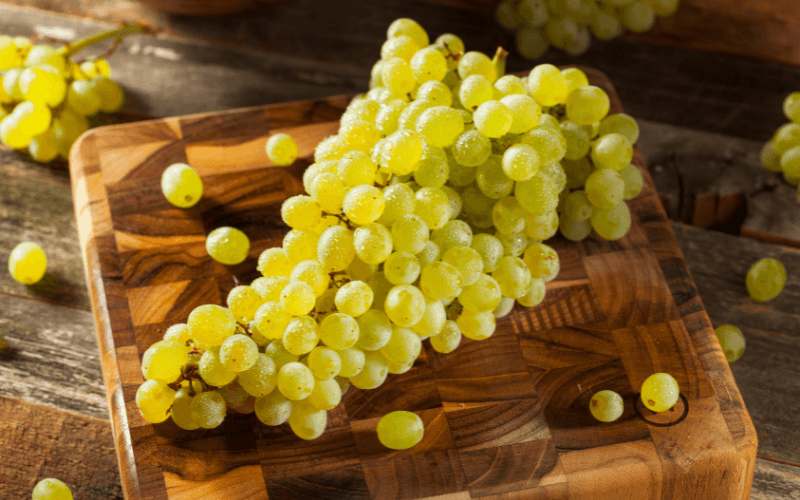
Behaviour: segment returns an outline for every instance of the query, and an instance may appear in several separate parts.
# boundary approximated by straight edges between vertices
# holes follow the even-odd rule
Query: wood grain
[[[458,494],[476,498],[511,494],[558,495],[574,486],[589,491],[597,461],[611,453],[624,465],[644,461],[664,469],[662,475],[649,477],[651,491],[662,498],[689,498],[698,485],[723,483],[720,495],[747,497],[754,466],[755,434],[701,305],[649,178],[642,194],[630,204],[635,224],[629,235],[616,243],[591,239],[574,246],[558,238],[553,245],[564,250],[566,274],[554,282],[538,326],[523,308],[498,323],[498,333],[482,343],[465,340],[457,351],[445,357],[428,349],[411,370],[373,391],[351,391],[329,418],[329,430],[318,440],[301,442],[284,427],[266,428],[249,416],[230,416],[219,429],[197,433],[178,432],[172,424],[152,426],[141,420],[133,400],[140,379],[136,358],[173,322],[183,321],[193,306],[219,300],[236,281],[249,282],[259,250],[277,244],[283,229],[277,217],[281,200],[302,190],[297,178],[302,169],[273,169],[259,156],[247,161],[249,151],[275,127],[302,138],[300,155],[308,162],[315,142],[336,130],[335,113],[343,110],[346,100],[330,99],[104,128],[86,135],[74,148],[71,164],[76,212],[90,283],[115,436],[126,453],[120,456],[124,487],[129,498],[180,498],[210,488],[235,497],[293,498],[293,487],[320,480],[325,490],[347,486],[343,494],[376,498],[423,498]],[[622,393],[632,396],[650,369],[673,371],[693,408],[691,424],[664,429],[629,423],[617,427],[617,440],[587,440],[587,435],[604,433],[607,427],[586,419],[585,402],[599,388],[628,382]],[[538,350],[537,336],[552,328],[578,326],[589,321],[605,332],[600,354],[585,346],[589,365],[573,365],[572,379],[540,386],[537,380],[559,380]],[[171,208],[156,190],[163,165],[188,158],[190,150],[210,190],[202,202],[188,211]],[[374,430],[380,415],[396,408],[393,396],[411,387],[414,397],[403,397],[403,409],[417,412],[426,424],[426,438],[414,449],[391,453],[377,443]],[[196,247],[210,230],[224,223],[242,227],[251,236],[251,254],[243,266],[206,268]],[[586,67],[591,80],[614,96],[613,112],[622,110],[606,77]],[[568,461],[564,454],[577,448],[595,458]],[[694,472],[682,464],[693,453],[704,467]],[[334,483],[333,469],[362,470]],[[581,415],[565,428],[559,415]],[[627,468],[610,464],[607,473],[626,474]],[[650,464],[636,472],[646,484]],[[275,465],[277,457],[286,457],[295,466]],[[634,162],[645,171],[640,153]],[[611,479],[595,490],[617,484]],[[173,236],[165,228],[181,227]],[[141,270],[124,272],[130,264]],[[599,354],[600,365],[590,363]]]

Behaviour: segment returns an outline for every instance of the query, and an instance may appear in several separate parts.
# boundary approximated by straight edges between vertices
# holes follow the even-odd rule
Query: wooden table
[[[336,14],[342,23],[330,23],[324,0],[294,0],[253,14],[221,19],[197,19],[159,14],[128,1],[16,0],[0,4],[0,32],[25,36],[49,27],[51,34],[82,36],[110,26],[102,21],[143,21],[157,29],[159,36],[127,39],[110,61],[116,78],[128,91],[124,117],[167,116],[363,91],[389,22],[404,15],[420,20],[433,34],[449,30],[463,36],[469,47],[491,53],[498,44],[513,45],[512,37],[495,25],[484,1],[475,0],[469,8],[420,1],[340,2]],[[13,349],[0,358],[0,434],[0,484],[8,498],[27,498],[38,477],[56,476],[74,485],[77,499],[122,498],[92,318],[81,260],[66,166],[35,164],[6,149],[0,149],[0,255],[5,256],[20,239],[41,242],[51,262],[44,282],[27,288],[0,272],[0,334]],[[695,217],[703,194],[741,190],[749,198],[750,217],[743,218],[745,227],[776,232],[791,239],[798,228],[772,213],[797,214],[792,192],[758,166],[758,148],[783,121],[779,104],[788,92],[800,89],[800,68],[653,44],[622,38],[595,46],[578,60],[552,51],[543,60],[556,64],[584,63],[604,71],[615,85],[627,111],[638,119],[642,130],[639,145],[673,218],[713,226]],[[672,226],[713,323],[734,323],[744,331],[748,344],[745,356],[731,367],[759,435],[759,449],[752,499],[800,499],[800,306],[799,254],[796,250],[677,223]],[[746,296],[743,279],[749,264],[765,255],[780,258],[790,272],[787,287],[777,300],[756,306]],[[512,53],[508,70],[519,71],[533,66]],[[724,177],[699,175],[725,170]]]

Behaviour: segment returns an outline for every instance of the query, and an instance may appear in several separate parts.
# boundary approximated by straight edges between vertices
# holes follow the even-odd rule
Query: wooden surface
[[[325,15],[325,0],[294,0],[254,14],[204,19],[163,15],[127,0],[3,0],[0,4],[0,32],[27,36],[39,32],[72,37],[97,32],[121,21],[145,21],[162,33],[156,38],[131,38],[109,60],[128,97],[126,116],[167,116],[362,91],[390,21],[399,16],[416,17],[435,35],[444,30],[462,34],[470,47],[487,51],[511,41],[486,12],[413,1],[338,2],[336,17],[353,29],[342,30]],[[724,184],[733,167],[736,179],[748,180],[748,169],[758,172],[757,149],[785,119],[779,107],[784,96],[798,87],[800,69],[788,66],[620,39],[606,43],[593,43],[591,52],[577,59],[550,52],[547,61],[558,64],[581,63],[600,67],[615,83],[628,112],[636,117],[642,130],[639,146],[660,191],[692,203],[694,195],[710,191],[692,186],[696,171],[720,168],[724,175],[711,172],[709,178]],[[0,148],[0,257],[22,238],[38,240],[48,253],[52,280],[43,288],[21,286],[0,272],[0,294],[5,300],[0,315],[0,334],[12,348],[13,356],[0,356],[0,393],[14,397],[14,405],[43,402],[52,416],[31,426],[39,432],[67,408],[86,415],[109,419],[72,206],[68,174],[62,165],[44,166]],[[793,302],[779,299],[757,308],[747,300],[742,269],[768,253],[791,262],[793,250],[673,223],[672,227],[714,325],[738,321],[749,343],[744,357],[731,367],[758,434],[759,442],[751,499],[800,500],[800,460],[792,443],[800,442],[800,428],[797,424],[800,371],[800,322]],[[767,180],[765,188],[747,197],[748,216],[743,232],[796,230],[794,192],[779,183],[773,189]],[[75,485],[68,459],[72,449],[53,444],[49,474]],[[0,483],[19,488],[21,498],[30,478],[6,467]],[[790,270],[785,294],[800,295],[800,276]],[[101,454],[84,454],[87,467],[108,465]],[[520,71],[532,65],[511,54],[509,67]],[[657,163],[653,156],[670,159],[669,147],[683,149],[669,161]],[[8,433],[0,432],[0,445],[12,450]],[[772,242],[794,243],[791,239],[770,233]],[[96,446],[114,447],[110,434]],[[726,249],[724,260],[706,248]],[[62,351],[73,342],[78,346],[64,355]],[[739,271],[732,275],[729,263],[734,261]],[[50,370],[63,370],[57,378],[50,375]],[[115,498],[104,494],[82,498]],[[710,192],[726,193],[713,184]],[[762,326],[765,314],[773,320]]]
[[[559,498],[619,498],[621,488],[640,498],[695,498],[699,490],[708,498],[748,498],[755,459],[755,432],[650,181],[631,206],[635,222],[630,234],[619,242],[554,240],[563,266],[541,307],[517,310],[500,322],[494,337],[479,344],[466,339],[455,353],[443,356],[428,348],[411,370],[373,391],[349,390],[340,407],[330,413],[327,431],[311,443],[295,437],[285,426],[269,429],[252,416],[231,416],[215,431],[185,433],[170,423],[152,426],[140,418],[133,399],[141,379],[139,356],[172,324],[183,321],[194,306],[219,302],[236,283],[256,279],[255,260],[265,248],[279,244],[287,228],[279,220],[280,203],[287,197],[302,192],[299,177],[321,139],[336,132],[346,100],[331,99],[107,127],[88,134],[74,147],[70,161],[75,208],[94,311],[125,490],[128,498],[180,498],[211,490],[230,498],[294,498],[309,482],[325,492],[323,497],[424,498],[451,493],[463,498],[550,497]],[[427,426],[422,444],[404,452],[390,452],[376,442],[375,427],[382,414],[401,409],[418,412]],[[204,197],[196,208],[184,211],[170,206],[160,191],[160,172],[173,162],[189,162],[204,179]],[[636,393],[646,376],[663,370],[675,375],[688,402],[667,415],[654,415],[639,405],[644,418],[635,416]],[[251,255],[243,264],[230,268],[213,263],[204,250],[204,235],[223,224],[243,229],[251,239]],[[262,150],[267,134],[285,131],[297,138],[302,160],[292,169],[270,168]],[[592,393],[605,388],[613,388],[627,400],[626,415],[615,424],[600,424],[585,410]],[[612,112],[623,111],[608,81],[600,72],[586,70],[592,82],[607,89],[612,98]],[[675,421],[686,410],[686,420],[669,428],[647,425]]]

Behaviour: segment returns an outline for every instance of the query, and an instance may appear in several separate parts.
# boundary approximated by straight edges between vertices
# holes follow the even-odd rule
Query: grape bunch
[[[72,145],[81,134],[91,127],[88,118],[100,112],[110,113],[121,109],[125,96],[119,85],[109,78],[110,68],[104,57],[77,63],[70,58],[74,53],[104,39],[144,31],[144,26],[130,25],[118,29],[98,34],[59,48],[44,44],[34,44],[34,38],[0,36],[0,138],[0,142],[13,149],[27,151],[34,160],[44,163],[52,161],[58,156],[67,159]]]
[[[340,119],[338,133],[321,141],[301,179],[306,192],[284,200],[280,215],[289,228],[281,247],[266,249],[257,260],[258,279],[231,289],[226,306],[207,304],[193,309],[185,323],[173,325],[143,354],[142,371],[146,381],[137,391],[137,405],[145,419],[156,424],[170,418],[183,429],[212,428],[222,424],[228,408],[256,415],[266,426],[287,423],[303,440],[319,437],[327,425],[327,413],[338,405],[350,385],[366,390],[378,388],[390,374],[403,374],[413,366],[426,339],[437,353],[452,353],[464,337],[480,342],[495,333],[496,319],[507,315],[516,303],[528,308],[540,304],[561,267],[557,252],[544,242],[559,230],[575,241],[587,237],[593,228],[602,238],[617,239],[630,228],[630,215],[624,200],[636,196],[643,182],[640,174],[630,163],[638,126],[628,115],[607,116],[610,101],[604,91],[589,84],[582,71],[539,65],[525,78],[504,74],[505,52],[500,48],[492,59],[479,52],[466,52],[459,37],[444,33],[432,45],[425,30],[410,18],[392,22],[373,71],[370,91],[353,99]],[[203,183],[189,165],[177,164],[166,169],[161,183],[166,198],[178,207],[192,206],[202,195]],[[378,428],[380,439],[389,447],[409,448],[421,439],[424,430],[418,418],[403,412],[387,415]],[[228,265],[243,261],[250,247],[246,235],[233,228],[220,228],[227,236],[209,236],[206,249],[213,258]],[[275,166],[289,166],[298,156],[297,144],[288,136],[278,133],[267,140],[266,153]]]
[[[497,5],[495,12],[496,19],[506,29],[515,31],[516,45],[518,52],[527,59],[537,59],[545,54],[551,45],[572,55],[581,55],[589,49],[592,35],[600,40],[609,40],[622,34],[626,29],[636,33],[647,32],[654,25],[656,17],[665,17],[674,14],[679,5],[679,0],[504,0]]]
[[[787,182],[795,186],[800,186],[800,91],[788,94],[783,103],[783,112],[789,122],[779,127],[771,139],[764,144],[760,152],[760,159],[763,166],[770,172],[781,173]],[[798,191],[798,200],[800,200],[800,191]]]

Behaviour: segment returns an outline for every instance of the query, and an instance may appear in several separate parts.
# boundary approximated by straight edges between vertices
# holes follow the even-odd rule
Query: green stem
[[[505,75],[506,59],[509,53],[501,47],[498,47],[496,52],[492,61],[496,71],[496,78],[498,79]]]
[[[127,24],[117,29],[99,33],[79,40],[73,43],[66,45],[57,51],[66,57],[68,57],[83,49],[108,38],[120,38],[127,35],[146,32],[148,28],[142,25],[132,24]]]

